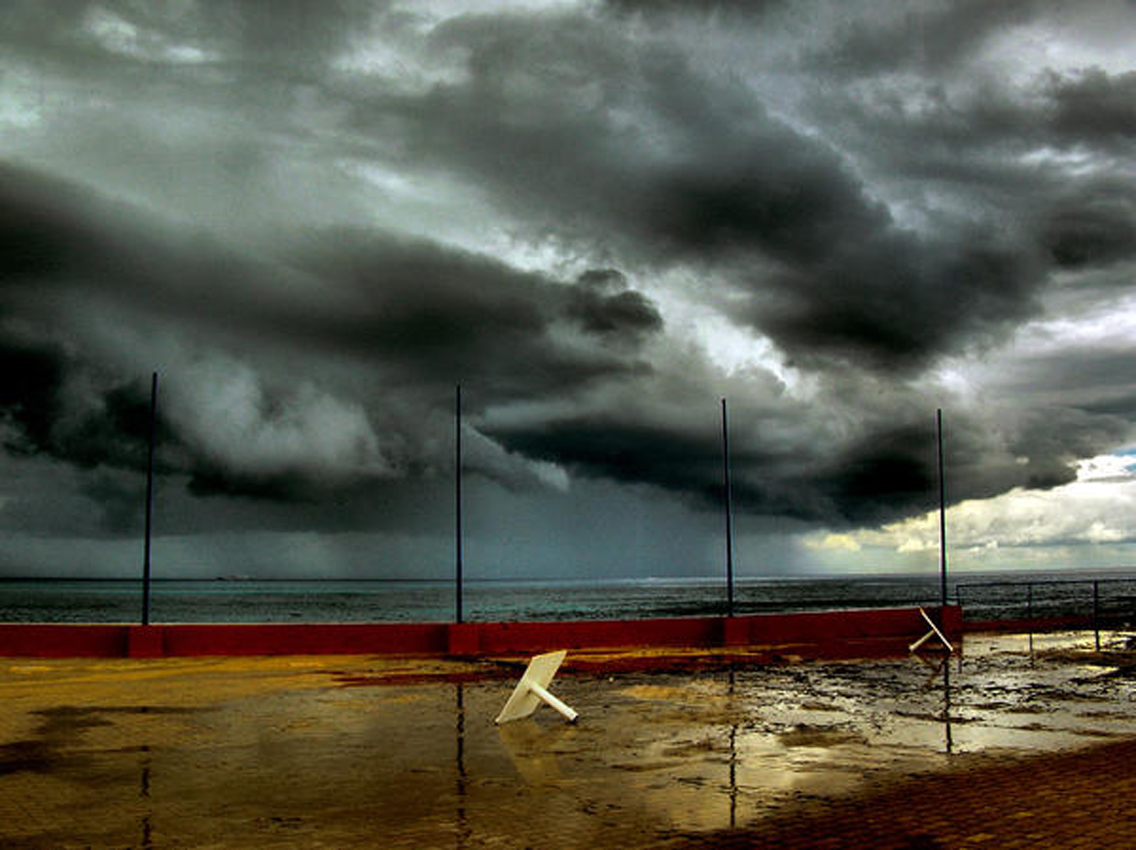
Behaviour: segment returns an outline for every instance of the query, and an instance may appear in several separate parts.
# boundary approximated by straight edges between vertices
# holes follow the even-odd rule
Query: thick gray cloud
[[[62,517],[100,506],[82,533],[118,535],[137,528],[136,489],[144,460],[149,372],[162,372],[159,464],[171,531],[201,538],[224,531],[433,534],[452,463],[454,384],[465,387],[467,461],[487,499],[505,506],[526,495],[558,515],[574,488],[678,513],[703,535],[706,511],[721,503],[718,398],[730,397],[736,505],[763,528],[867,527],[920,513],[935,502],[934,408],[947,408],[952,501],[1069,482],[1077,460],[1127,444],[1136,410],[1123,374],[1136,240],[1136,196],[1132,191],[1136,71],[1124,63],[1125,7],[1105,3],[1080,16],[1053,2],[917,4],[900,16],[873,3],[617,3],[450,10],[409,3],[12,3],[0,20],[0,425],[11,486],[0,493],[0,525],[15,532],[59,535],[39,483],[67,468]],[[1083,339],[1108,318],[1110,339],[1095,350]]]
[[[558,282],[536,273],[522,273],[489,258],[380,232],[322,231],[296,235],[275,263],[249,259],[204,236],[188,242],[145,227],[139,215],[68,190],[69,205],[51,204],[64,187],[10,167],[0,190],[13,248],[6,257],[4,312],[36,317],[46,326],[77,321],[73,311],[142,310],[141,321],[187,333],[245,357],[290,358],[302,350],[313,358],[347,356],[381,382],[382,391],[408,394],[422,403],[464,379],[475,382],[474,409],[517,397],[539,398],[651,368],[635,355],[644,339],[663,330],[662,320],[654,306],[615,270],[592,270],[574,282]],[[54,331],[26,342],[19,322],[12,322],[2,399],[17,433],[9,445],[23,452],[43,451],[84,464],[132,465],[142,453],[120,451],[122,441],[144,441],[147,431],[137,426],[149,403],[138,379],[128,386],[113,384],[67,408],[68,383],[97,381],[102,363],[87,361],[108,352],[66,352],[78,342]],[[260,470],[252,478],[194,455],[204,448],[185,436],[186,422],[164,419],[171,464],[189,467],[194,492],[229,491],[281,497],[304,491],[293,469]],[[256,403],[261,426],[288,419],[288,399],[280,378]],[[423,461],[402,457],[389,459],[398,467]],[[209,431],[209,422],[194,422],[200,431]]]
[[[1131,185],[1104,181],[1090,181],[1085,185],[1078,185],[1053,199],[1052,205],[1046,210],[1040,230],[1042,248],[1057,266],[1072,269],[1109,265],[1133,258],[1136,253],[1136,192]]]
[[[360,98],[357,121],[364,128],[398,114],[413,161],[455,170],[479,185],[490,185],[498,202],[525,213],[526,226],[553,232],[576,246],[633,258],[654,268],[682,262],[708,269],[744,295],[733,316],[770,336],[793,357],[851,359],[875,367],[917,366],[978,341],[996,340],[1016,323],[1036,312],[1034,293],[1046,283],[1043,269],[1034,266],[1028,245],[961,220],[940,234],[924,235],[900,225],[829,145],[774,118],[758,97],[736,80],[703,75],[689,58],[668,45],[630,43],[601,23],[575,16],[558,18],[471,19],[450,24],[435,38],[441,49],[469,51],[467,74],[455,83],[436,85],[420,95],[389,99],[382,93]]]

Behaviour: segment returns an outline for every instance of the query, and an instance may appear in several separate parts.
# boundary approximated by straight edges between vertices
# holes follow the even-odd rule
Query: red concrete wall
[[[865,641],[892,640],[900,647],[929,630],[917,609],[878,609],[829,612],[758,615],[732,618],[706,617],[633,620],[446,624],[442,623],[320,624],[210,624],[112,625],[0,624],[0,655],[34,657],[137,657],[308,654],[386,654],[470,656],[537,652],[561,648],[678,647],[704,648],[728,646],[779,645],[807,645],[825,650],[819,653],[845,656]],[[948,637],[956,637],[962,630],[961,611],[955,606],[943,610]]]
[[[0,655],[36,657],[121,657],[127,654],[127,627],[111,625],[33,624],[0,624]]]
[[[447,650],[447,624],[385,624],[213,624],[157,626],[163,633],[163,654],[173,656],[226,655],[326,654],[444,654]]]
[[[892,636],[921,636],[930,628],[917,609],[868,609],[862,610],[777,614],[740,618],[731,627],[731,644],[805,643],[836,639],[840,640]],[[945,632],[958,634],[961,626],[961,615],[957,607],[947,607]],[[945,627],[938,619],[939,608],[927,611],[941,629]]]
[[[632,646],[681,646],[706,647],[722,645],[723,618],[669,618],[662,619],[592,621],[471,623],[451,628],[450,653],[460,655],[497,654],[515,652],[537,652],[545,650]]]

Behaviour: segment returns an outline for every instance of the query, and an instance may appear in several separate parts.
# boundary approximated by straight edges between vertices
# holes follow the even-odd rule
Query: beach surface
[[[967,635],[961,655],[755,665],[709,655],[662,658],[632,651],[573,653],[550,689],[581,715],[572,725],[546,706],[524,721],[498,726],[493,723],[525,665],[521,656],[465,661],[384,656],[303,656],[151,659],[0,659],[0,848],[691,847],[866,847],[899,848],[1136,846],[1136,818],[1128,813],[1136,776],[1136,659],[1121,635],[1107,635],[1103,652],[1096,652],[1092,632],[1034,637]]]

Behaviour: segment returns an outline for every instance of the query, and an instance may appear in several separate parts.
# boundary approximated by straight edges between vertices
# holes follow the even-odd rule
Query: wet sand
[[[1019,792],[1025,782],[1046,775],[1040,764],[1063,764],[1046,788],[1077,772],[1060,759],[1111,764],[1110,779],[1127,782],[1136,732],[1136,655],[1117,645],[1095,654],[1091,634],[1037,637],[1031,654],[1025,636],[968,636],[961,659],[917,658],[759,666],[689,658],[636,671],[636,653],[576,653],[551,689],[581,715],[573,726],[545,707],[530,719],[500,727],[492,723],[524,663],[517,657],[474,662],[367,656],[106,660],[0,660],[0,848],[344,847],[481,847],[716,846],[878,846],[882,847],[1067,846],[1044,836],[1060,826],[1014,831],[1015,846],[993,827],[999,813],[1032,811]],[[998,805],[932,825],[930,802],[985,782],[996,784],[975,802]],[[872,823],[868,810],[882,813],[878,832],[848,832]],[[1128,829],[1119,810],[1101,829]],[[1026,814],[1009,827],[1040,824]],[[926,825],[899,816],[922,811]]]

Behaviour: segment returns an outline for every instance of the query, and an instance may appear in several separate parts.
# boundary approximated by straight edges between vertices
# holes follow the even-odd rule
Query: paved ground
[[[597,660],[557,678],[552,689],[582,715],[570,726],[547,708],[525,721],[500,727],[492,723],[518,672],[507,663],[359,657],[48,661],[0,659],[0,848],[425,847],[872,847],[887,848],[1136,847],[1136,820],[1127,811],[1136,783],[1136,657],[1125,650],[1094,654],[1081,637],[1026,652],[1023,639],[969,640],[966,657],[943,664],[911,658],[774,667],[636,672],[618,658],[606,675]]]
[[[686,848],[877,848],[881,850],[935,850],[951,848],[1050,848],[1095,850],[1136,847],[1136,811],[1132,804],[1136,790],[1136,742],[1127,741],[1056,754],[1035,755],[1005,764],[968,767],[940,775],[884,783],[866,793],[802,805],[789,812],[759,821],[744,830],[723,831],[681,844]]]

